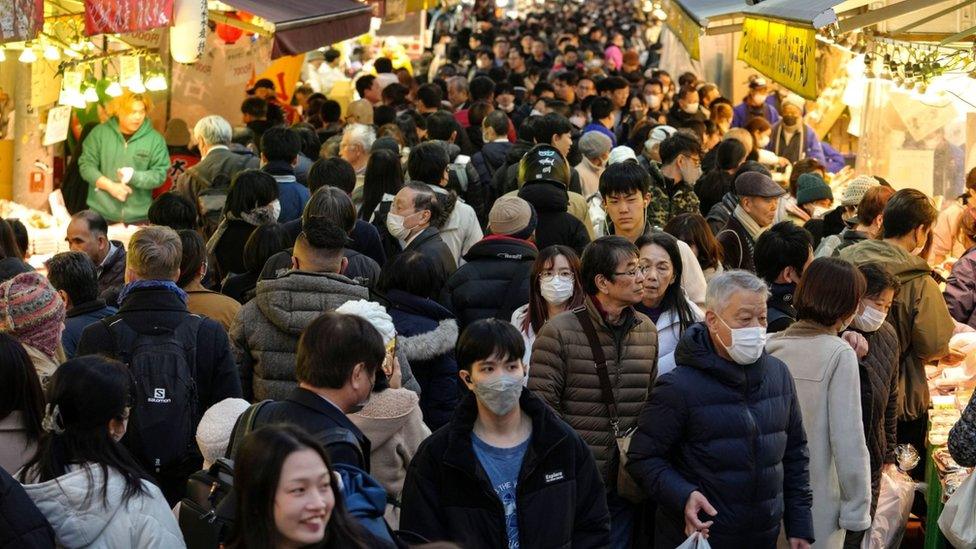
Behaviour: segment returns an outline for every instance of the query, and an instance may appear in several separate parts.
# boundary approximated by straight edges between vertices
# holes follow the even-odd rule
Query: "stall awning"
[[[746,15],[752,15],[794,23],[819,29],[837,22],[838,18],[834,8],[843,5],[861,4],[863,2],[853,2],[842,0],[765,0],[752,6],[747,7],[742,11]]]
[[[743,6],[742,1],[720,0],[669,0],[663,3],[663,8],[667,15],[666,24],[678,38],[688,52],[691,59],[700,61],[700,52],[699,41],[702,30],[708,27],[710,18],[727,17],[739,12]]]
[[[369,5],[351,0],[288,0],[287,2],[262,0],[221,0],[226,4],[253,14],[273,24],[275,29],[272,59],[287,55],[297,55],[333,43],[364,34],[369,31],[372,9]]]
[[[709,19],[732,16],[742,12],[746,6],[744,0],[674,0],[694,21],[698,26],[703,28],[707,27]]]

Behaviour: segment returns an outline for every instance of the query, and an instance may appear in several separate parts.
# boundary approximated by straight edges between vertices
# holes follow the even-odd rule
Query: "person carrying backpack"
[[[228,121],[222,117],[214,115],[201,118],[193,128],[193,134],[201,154],[201,160],[178,176],[174,183],[175,190],[189,198],[196,204],[200,200],[204,209],[202,213],[206,214],[214,197],[222,195],[225,200],[228,183],[237,173],[246,169],[255,169],[259,167],[259,158],[254,154],[237,152],[230,150],[233,131]],[[217,209],[218,213],[222,206],[222,202]],[[223,182],[219,184],[218,175]],[[211,192],[212,188],[219,192]]]
[[[189,475],[200,468],[202,459],[194,439],[197,425],[204,411],[216,402],[242,394],[238,370],[232,356],[226,332],[216,321],[192,314],[187,309],[187,295],[176,285],[182,252],[181,242],[175,231],[167,227],[151,226],[139,230],[131,237],[126,266],[128,282],[119,295],[120,309],[118,313],[88,326],[81,335],[76,355],[102,354],[126,363],[135,381],[130,423],[123,443],[154,478],[171,505],[180,499]]]

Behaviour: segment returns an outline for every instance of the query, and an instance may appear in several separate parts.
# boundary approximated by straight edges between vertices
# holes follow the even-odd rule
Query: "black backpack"
[[[203,318],[192,313],[175,329],[156,326],[145,332],[137,332],[120,317],[110,323],[107,318],[101,320],[115,339],[118,359],[128,366],[135,382],[131,414],[125,441],[149,472],[156,474],[184,463],[196,450],[195,433],[197,422],[198,392],[196,381],[196,342]]]

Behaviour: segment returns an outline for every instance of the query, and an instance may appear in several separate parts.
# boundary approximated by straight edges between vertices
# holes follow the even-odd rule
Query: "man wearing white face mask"
[[[386,220],[385,231],[381,236],[386,242],[387,248],[393,252],[388,254],[389,258],[403,251],[415,250],[429,257],[439,269],[442,282],[446,282],[447,278],[456,271],[456,263],[450,249],[444,242],[437,227],[431,224],[443,215],[443,209],[433,192],[427,185],[420,183],[407,183],[396,195]]]
[[[655,545],[675,547],[694,531],[703,532],[715,547],[775,547],[782,521],[791,549],[809,548],[813,533],[806,439],[793,379],[784,363],[764,352],[767,289],[764,281],[745,271],[733,270],[717,275],[708,285],[705,323],[694,324],[685,331],[675,352],[677,367],[659,378],[641,414],[629,451],[627,470],[658,504]]]
[[[451,541],[472,549],[492,549],[500,547],[539,547],[553,544],[553,540],[576,547],[610,547],[609,515],[600,477],[591,453],[579,435],[558,418],[545,402],[523,386],[525,368],[521,359],[525,349],[522,337],[512,325],[494,318],[476,321],[459,336],[456,353],[460,379],[470,389],[449,424],[423,442],[412,460],[404,485],[400,528],[414,532],[432,541]]]
[[[667,117],[667,124],[674,127],[683,127],[690,122],[695,120],[704,122],[708,117],[700,110],[700,101],[698,92],[696,88],[692,86],[686,86],[681,88],[675,96],[675,101]]]

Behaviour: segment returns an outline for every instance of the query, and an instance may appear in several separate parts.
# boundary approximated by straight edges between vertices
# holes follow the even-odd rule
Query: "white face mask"
[[[683,111],[688,114],[694,114],[698,112],[699,108],[699,104],[697,103],[692,103],[688,104],[683,107]]]
[[[543,298],[549,303],[553,305],[561,305],[567,302],[573,296],[574,283],[573,279],[567,279],[557,276],[548,281],[540,280],[540,292]]]
[[[879,330],[886,320],[886,314],[868,304],[860,315],[856,316],[853,322],[853,326],[859,330],[870,333]]]
[[[822,219],[830,210],[827,208],[820,206],[815,206],[813,212],[812,217],[815,218]]]
[[[855,314],[845,320],[840,329],[839,332],[843,332],[844,331],[855,321],[858,316],[856,312]]]
[[[693,165],[680,167],[679,168],[683,182],[693,185],[701,177],[702,171],[700,166]]]
[[[651,110],[656,110],[660,107],[662,102],[662,98],[657,95],[651,94],[649,95],[645,95],[645,101]]]
[[[387,214],[386,222],[386,226],[391,236],[400,240],[405,240],[409,236],[412,229],[405,227],[405,220],[407,216],[402,216],[391,212]]]
[[[721,322],[731,330],[732,340],[731,345],[727,346],[722,342],[733,361],[743,366],[755,363],[761,356],[764,350],[766,341],[766,330],[763,326],[732,329],[721,317],[718,317]]]
[[[912,250],[911,255],[916,256],[920,255],[924,249],[925,245],[926,239],[922,239],[921,243],[914,249]]]
[[[575,127],[579,128],[583,128],[586,124],[586,118],[580,115],[577,115],[570,118],[569,120]]]
[[[764,135],[766,136],[763,136],[759,139],[758,144],[759,148],[765,148],[769,145],[770,141],[770,136],[768,135]]]

